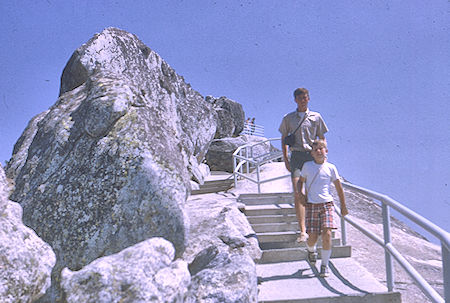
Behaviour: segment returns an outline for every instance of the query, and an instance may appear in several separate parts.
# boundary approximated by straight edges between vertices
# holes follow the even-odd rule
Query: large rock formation
[[[152,238],[130,247],[116,254],[97,259],[79,271],[73,272],[66,268],[62,272],[62,286],[66,294],[66,299],[68,303],[91,302],[101,303],[124,302],[163,302],[184,303],[188,295],[188,287],[191,279],[187,263],[179,259],[174,262],[175,251],[171,243],[161,238]]]
[[[32,121],[15,146],[15,152],[8,166],[10,175],[15,178],[16,188],[10,199],[20,202],[24,210],[24,222],[35,230],[56,251],[57,261],[53,275],[53,286],[57,287],[60,270],[65,267],[76,271],[99,257],[113,254],[151,237],[163,237],[173,244],[178,256],[182,254],[186,244],[189,223],[183,206],[189,191],[189,179],[204,156],[216,130],[216,113],[210,104],[187,84],[168,64],[133,35],[121,30],[110,28],[98,34],[74,52],[63,72],[59,99],[49,110]],[[51,291],[51,300],[57,300],[58,292]]]
[[[32,118],[21,136],[14,146],[13,153],[13,158],[8,163],[6,170],[6,174],[10,179],[15,180],[22,167],[25,163],[26,159],[28,155],[28,149],[38,129],[37,125],[47,114],[49,111],[48,109]]]
[[[205,99],[214,106],[217,113],[217,128],[214,139],[217,139],[229,137],[236,137],[242,132],[244,125],[245,113],[244,113],[242,105],[236,102],[225,97],[215,98],[211,96],[207,96]]]
[[[262,253],[260,249],[254,232],[244,214],[239,211],[235,196],[227,194],[205,194],[207,195],[191,196],[186,203],[186,210],[192,222],[189,243],[182,258],[190,263],[189,268],[192,276],[189,288],[190,298],[185,302],[257,302],[257,278],[254,260],[260,259]]]
[[[188,244],[182,258],[174,260],[174,249],[170,243],[160,238],[154,238],[144,241],[115,254],[95,260],[78,271],[72,271],[66,268],[62,272],[62,286],[65,292],[67,302],[186,302],[192,303],[199,302],[221,303],[226,302],[257,302],[257,279],[254,260],[261,258],[261,251],[254,233],[244,214],[239,211],[234,195],[223,195],[209,194],[190,197],[186,204],[186,209],[192,223]]]
[[[23,225],[22,220],[22,209],[19,204],[8,200],[7,196],[9,192],[9,184],[3,169],[0,165],[0,277],[0,294],[1,302],[7,303],[26,302],[31,302],[42,296],[50,285],[50,275],[55,262],[55,255],[50,246],[39,238],[33,230]]]
[[[212,142],[206,156],[206,161],[212,171],[220,171],[233,172],[233,153],[241,146],[248,144],[255,144],[248,156],[256,160],[259,157],[277,150],[276,148],[272,146],[270,142],[265,142],[267,138],[246,135],[242,135],[235,138],[226,137],[228,138],[214,139]]]

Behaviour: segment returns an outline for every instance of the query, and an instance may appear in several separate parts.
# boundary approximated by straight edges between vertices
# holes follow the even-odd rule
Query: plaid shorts
[[[315,233],[320,234],[325,228],[336,229],[336,227],[333,220],[334,206],[333,202],[328,202],[324,203],[317,203],[319,204],[311,203],[306,203],[306,214],[305,216],[306,230],[307,233]]]

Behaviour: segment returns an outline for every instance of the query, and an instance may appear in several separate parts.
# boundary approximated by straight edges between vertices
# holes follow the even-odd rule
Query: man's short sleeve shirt
[[[323,119],[319,113],[308,110],[306,113],[307,115],[301,126],[295,133],[295,144],[289,148],[290,150],[299,151],[311,151],[313,141],[318,137],[323,137],[328,130],[328,129]],[[302,119],[296,110],[284,116],[280,126],[279,130],[283,138],[292,133],[298,126]]]

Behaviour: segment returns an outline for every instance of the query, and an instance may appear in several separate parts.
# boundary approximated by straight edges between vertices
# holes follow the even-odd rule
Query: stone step
[[[295,231],[299,230],[299,226],[297,222],[295,221],[293,222],[269,223],[257,224],[251,224],[253,230],[257,233],[274,232],[278,232]]]
[[[214,186],[227,184],[229,185],[234,184],[234,179],[223,179],[221,180],[215,180],[205,181],[203,185],[200,186]]]
[[[196,195],[201,194],[218,192],[225,191],[229,190],[234,184],[234,180],[230,179],[225,179],[227,180],[221,180],[205,181],[205,183],[204,184],[199,186],[199,189],[191,191],[191,195]]]
[[[248,193],[246,194],[240,194],[237,201],[241,202],[245,204],[250,203],[254,203],[259,204],[256,202],[261,201],[266,201],[271,199],[275,202],[280,201],[278,202],[291,201],[290,203],[294,202],[293,194],[291,193],[259,193],[261,194],[253,193]],[[265,204],[264,202],[261,204]]]
[[[286,215],[275,215],[251,216],[247,216],[247,218],[250,224],[262,224],[275,223],[279,223],[286,222],[284,223],[293,222],[297,222],[297,219],[295,214],[288,214]]]
[[[307,254],[307,250],[304,248],[285,248],[281,249],[277,249],[263,250],[262,257],[257,263],[260,264],[287,262],[295,261],[306,260]],[[331,258],[346,258],[351,256],[351,246],[345,245],[347,246],[334,246],[332,249],[332,253]],[[318,254],[318,258],[321,259],[321,248],[319,247],[317,248]]]
[[[292,207],[278,207],[268,208],[254,207],[250,207],[246,206],[244,212],[248,217],[259,216],[264,216],[291,215],[295,215],[295,209]]]
[[[259,242],[259,245],[262,250],[278,249],[287,248],[301,248],[306,249],[306,245],[303,241],[303,243],[298,243],[298,242],[294,240],[295,241],[283,242]],[[332,239],[332,243],[333,247],[341,245],[341,239],[337,238],[333,238],[335,239]],[[317,242],[317,247],[322,247],[322,242],[320,238]]]
[[[294,199],[291,193],[290,196],[283,195],[275,196],[269,196],[257,198],[247,198],[241,199],[242,194],[238,199],[238,202],[244,203],[246,205],[260,205],[281,204],[292,204],[294,203]]]
[[[343,303],[401,303],[401,298],[399,292],[387,292],[387,288],[377,280],[363,267],[358,263],[350,258],[330,259],[330,276],[326,278],[320,278],[318,275],[320,268],[320,261],[316,263],[316,266],[312,266],[306,261],[287,262],[274,264],[257,264],[256,269],[258,277],[258,302],[263,303],[326,303],[330,302]]]
[[[256,233],[269,233],[290,232],[294,232],[298,233],[299,231],[299,227],[297,222],[283,222],[279,223],[271,223],[255,224],[251,224],[251,225],[253,229]],[[336,236],[335,235],[335,230],[332,230],[332,237]]]
[[[257,238],[259,243],[276,242],[295,242],[298,236],[296,232],[288,231],[284,231],[286,232],[274,232],[256,233]],[[332,235],[333,239],[335,237],[335,233],[333,232],[332,231]],[[320,242],[320,238],[319,236],[319,240]]]

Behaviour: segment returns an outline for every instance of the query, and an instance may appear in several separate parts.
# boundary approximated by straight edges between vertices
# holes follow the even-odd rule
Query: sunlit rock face
[[[162,237],[174,244],[176,255],[182,255],[186,244],[189,224],[183,205],[189,192],[189,181],[206,152],[216,130],[216,113],[210,104],[175,72],[161,57],[146,46],[135,36],[119,29],[109,28],[98,34],[74,52],[63,72],[61,79],[60,97],[52,107],[31,122],[16,145],[14,154],[8,166],[17,185],[11,199],[20,203],[24,210],[24,222],[53,247],[57,257],[53,278],[57,285],[62,267],[77,270],[100,257],[116,253],[125,248],[152,237]]]
[[[174,261],[175,251],[171,243],[161,238],[153,238],[134,245],[116,254],[100,258],[87,265],[79,271],[72,271],[66,268],[62,272],[62,287],[66,295],[66,299],[68,303],[89,302],[103,303],[118,302],[168,302],[181,303],[186,302],[188,286],[191,279],[187,263],[179,259]]]
[[[233,172],[234,169],[233,164],[233,153],[241,146],[248,144],[252,144],[256,145],[252,149],[251,154],[247,154],[248,157],[261,160],[261,156],[277,150],[266,138],[248,135],[242,135],[235,138],[228,137],[219,139],[214,139],[211,143],[207,154],[206,155],[206,161],[211,170]]]
[[[18,302],[31,302],[42,296],[50,285],[50,277],[52,269],[55,263],[55,255],[50,246],[39,238],[33,230],[23,225],[22,220],[22,209],[19,204],[8,200],[7,196],[9,192],[9,181],[6,177],[3,169],[0,165],[0,277],[0,294],[1,302],[9,303]]]
[[[235,196],[224,193],[220,195],[212,194],[193,196],[189,198],[186,204],[186,208],[192,223],[188,245],[182,258],[188,262],[191,275],[191,282],[189,288],[189,300],[185,302],[257,302],[257,296],[258,292],[256,267],[254,261],[259,259],[262,253],[257,240],[254,236],[255,233],[243,213],[239,211]]]
[[[217,113],[217,127],[215,135],[215,139],[230,137],[236,137],[243,131],[245,115],[242,105],[232,100],[225,97],[215,98],[211,96],[207,96],[205,100],[212,104]]]

